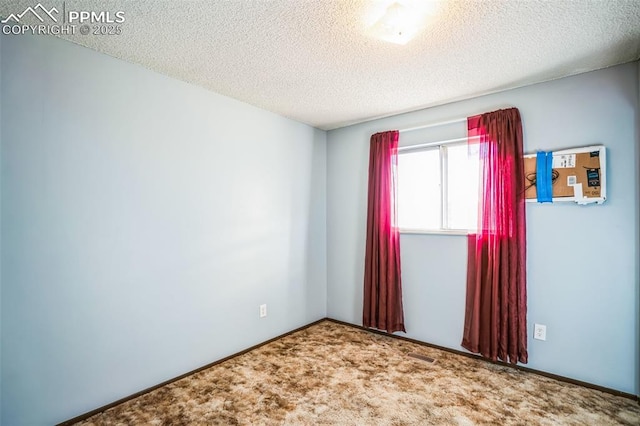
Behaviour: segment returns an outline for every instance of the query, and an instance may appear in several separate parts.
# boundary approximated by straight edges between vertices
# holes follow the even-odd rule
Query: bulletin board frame
[[[602,145],[593,145],[582,147],[553,151],[553,173],[555,177],[552,187],[552,202],[574,202],[582,205],[595,203],[602,204],[607,198],[606,185],[607,172],[606,161],[606,148]],[[536,154],[525,154],[524,158],[525,166],[525,198],[527,202],[537,202],[537,198],[535,184]]]

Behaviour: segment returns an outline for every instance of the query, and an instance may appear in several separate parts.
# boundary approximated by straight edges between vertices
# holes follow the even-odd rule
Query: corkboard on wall
[[[574,184],[582,184],[582,195],[587,198],[598,198],[603,197],[602,191],[603,179],[603,168],[601,164],[601,154],[604,148],[592,151],[567,153],[562,151],[553,153],[553,169],[552,194],[553,198],[574,197]],[[526,155],[524,159],[525,187],[525,198],[530,199],[537,199],[536,185],[536,155]]]

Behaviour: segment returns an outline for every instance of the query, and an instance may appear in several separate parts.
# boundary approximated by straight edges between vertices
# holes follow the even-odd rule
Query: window
[[[469,146],[465,143],[446,143],[417,148],[401,148],[398,157],[398,222],[401,232],[465,232],[476,229],[477,225],[479,166],[477,146]]]

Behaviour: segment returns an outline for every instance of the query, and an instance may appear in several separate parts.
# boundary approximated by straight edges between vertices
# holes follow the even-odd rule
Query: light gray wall
[[[519,107],[523,119],[525,151],[552,150],[603,143],[608,149],[608,201],[602,206],[580,206],[570,203],[549,205],[527,204],[528,243],[528,277],[529,367],[631,393],[637,394],[638,284],[636,273],[638,255],[637,238],[638,183],[636,179],[638,148],[636,143],[638,100],[638,62],[369,122],[328,132],[327,188],[328,316],[359,325],[361,321],[369,137],[375,132],[449,120],[512,106]],[[459,350],[463,330],[466,265],[466,236],[404,235],[400,236],[406,325],[409,337]],[[547,341],[531,339],[534,322],[547,325]],[[401,146],[434,136],[429,132],[420,137],[410,133],[400,134]],[[464,123],[451,126],[441,137],[464,134]]]
[[[636,62],[638,75],[638,84],[639,106],[636,112],[636,186],[637,193],[640,192],[640,61]],[[637,313],[636,320],[636,329],[639,335],[640,333],[640,259],[637,258],[640,257],[640,225],[637,225],[637,231],[636,252],[638,256],[636,259],[636,309]],[[637,380],[636,385],[637,393],[640,394],[640,336],[636,340],[636,357],[637,367],[636,374]],[[636,224],[640,224],[640,194],[636,198],[637,203],[636,212]]]
[[[60,422],[326,316],[326,133],[271,113],[60,40],[46,37],[2,36],[1,84],[2,132],[1,162],[2,302],[2,425],[42,425]],[[268,303],[268,318],[258,319],[258,304]]]

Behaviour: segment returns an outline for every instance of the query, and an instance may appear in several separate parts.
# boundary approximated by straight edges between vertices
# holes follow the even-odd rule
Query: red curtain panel
[[[522,126],[519,112],[515,107],[468,118],[468,130],[469,144],[477,144],[479,149],[480,171],[478,230],[468,236],[468,259],[465,319],[462,346],[470,351],[491,359],[514,363],[528,361],[526,311],[526,237]]]
[[[399,135],[399,131],[390,131],[371,135],[369,169],[367,227],[364,282],[363,326],[384,330],[390,333],[397,331],[405,331],[402,301],[399,232],[397,225],[397,152]]]

